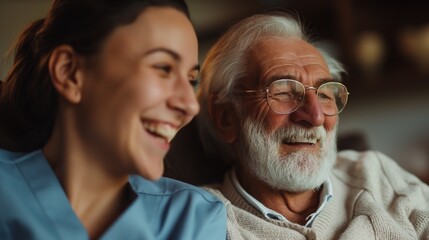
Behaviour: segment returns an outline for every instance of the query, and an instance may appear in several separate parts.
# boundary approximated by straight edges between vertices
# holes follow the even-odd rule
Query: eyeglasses
[[[294,112],[301,106],[304,101],[305,91],[308,90],[315,90],[316,92],[318,101],[324,114],[328,116],[334,116],[340,113],[344,109],[347,102],[349,93],[345,85],[338,82],[328,82],[324,83],[318,87],[306,87],[299,81],[288,79],[282,79],[272,82],[266,89],[258,90],[247,90],[243,93],[259,93],[264,94],[267,102],[271,110],[279,114],[289,114]]]

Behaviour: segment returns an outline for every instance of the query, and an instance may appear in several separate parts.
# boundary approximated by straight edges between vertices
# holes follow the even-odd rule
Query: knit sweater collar
[[[289,221],[279,220],[274,219],[266,216],[263,212],[255,206],[247,201],[245,197],[237,189],[236,185],[240,183],[235,179],[236,183],[234,183],[234,178],[235,176],[234,169],[231,169],[225,176],[224,181],[221,187],[221,190],[223,194],[233,205],[253,214],[254,215],[271,222],[279,223],[283,222],[290,223]],[[318,215],[323,212],[332,212],[332,204],[328,204],[328,202],[336,202],[330,199],[333,199],[331,182],[329,180],[323,184],[323,188],[321,192],[321,199],[318,210],[309,219],[305,227],[310,227],[315,220]],[[325,219],[324,221],[329,219]],[[244,189],[241,190],[245,191]],[[256,199],[253,200],[257,201]]]

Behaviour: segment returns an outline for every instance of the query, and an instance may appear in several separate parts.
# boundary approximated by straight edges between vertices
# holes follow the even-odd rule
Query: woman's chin
[[[141,169],[141,171],[139,171],[139,175],[143,177],[148,180],[154,181],[158,180],[162,177],[164,170],[164,166],[162,163],[159,167],[154,164],[148,168]]]

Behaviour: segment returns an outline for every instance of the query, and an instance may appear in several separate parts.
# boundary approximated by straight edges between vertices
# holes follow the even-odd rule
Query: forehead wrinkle
[[[259,71],[260,80],[259,84],[265,84],[269,81],[274,81],[285,77],[294,79],[311,85],[319,82],[323,79],[330,79],[331,77],[329,69],[323,57],[318,50],[312,46],[301,41],[285,41],[274,39],[269,39],[264,41],[258,42],[259,44],[251,48],[252,54],[255,58]]]
[[[281,73],[276,73],[268,79],[270,79],[274,80],[278,75],[279,77],[288,75],[293,76],[296,78],[298,78],[300,77],[296,75],[300,75],[298,70],[295,68],[302,68],[302,67],[296,64],[290,63],[285,63],[283,64],[274,66],[270,68],[265,70],[261,77],[261,79],[266,79],[268,74],[269,76],[273,71],[273,70],[281,67],[290,66],[287,70],[282,70]]]
[[[263,65],[267,63],[279,60],[284,60],[293,61],[298,59],[299,58],[298,55],[291,53],[287,53],[283,54],[283,56],[274,58],[272,58],[268,59],[260,63]],[[290,55],[290,57],[287,57],[287,55]]]
[[[300,55],[299,58],[305,62],[306,62],[305,65],[318,65],[324,67],[322,68],[327,68],[327,65],[324,58],[321,56],[319,55],[310,54],[306,55]]]
[[[303,58],[322,58],[323,59],[321,56],[313,54],[304,54],[306,55],[301,55],[298,57]]]
[[[310,63],[314,61],[315,62],[321,63],[325,64],[324,58],[318,55],[310,54],[308,55],[299,55],[298,57],[301,61],[306,62],[308,62],[309,60]]]
[[[311,62],[313,63],[309,63],[303,66],[301,66],[305,69],[312,67],[316,67],[316,70],[312,70],[318,72],[322,72],[324,71],[329,73],[329,69],[326,65],[316,62]]]
[[[294,67],[302,68],[302,67],[296,60],[298,59],[296,55],[292,54],[288,54],[291,55],[293,55],[293,60],[292,58],[280,57],[275,58],[271,59],[265,61],[260,64],[261,69],[265,72],[264,75],[264,76],[271,72],[274,69],[283,67],[290,67],[292,69],[294,69]],[[264,68],[267,64],[270,67],[266,69],[264,69]],[[281,62],[278,64],[272,62],[276,62],[276,61]],[[287,60],[286,62],[281,60]],[[289,72],[289,68],[288,69],[288,73]]]
[[[290,61],[286,64],[302,66],[313,65],[317,65],[321,66],[325,68],[325,63],[323,59],[316,55],[306,55],[300,56],[296,54],[290,53],[286,53],[286,55],[290,55],[290,58],[284,56],[280,57],[272,58],[261,62],[261,66],[262,66],[269,63],[277,61],[285,60]],[[277,66],[281,66],[283,65],[279,65]],[[284,65],[287,63],[283,64]]]
[[[331,79],[331,76],[327,67],[322,64],[318,62],[315,62],[302,66],[295,63],[285,63],[280,65],[276,65],[264,70],[264,71],[261,75],[261,85],[267,82],[270,83],[270,82],[284,78],[290,78],[301,82],[307,79],[313,79],[309,85],[319,85],[321,81],[322,83],[325,82],[325,79]],[[280,68],[279,72],[275,72],[275,69],[277,69]],[[311,71],[307,68],[312,68]],[[311,67],[317,66],[314,68]]]

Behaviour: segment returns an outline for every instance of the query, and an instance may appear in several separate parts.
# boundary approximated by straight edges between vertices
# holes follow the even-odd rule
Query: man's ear
[[[238,118],[231,104],[220,104],[216,103],[217,96],[212,94],[209,98],[208,109],[209,114],[214,123],[216,128],[224,140],[228,143],[232,143],[236,140],[238,136],[239,126]]]
[[[79,103],[81,99],[82,95],[82,81],[81,77],[77,73],[79,57],[72,47],[68,45],[61,45],[54,49],[54,50],[50,56],[48,66],[51,79],[53,85],[57,91],[63,98],[72,103]]]

